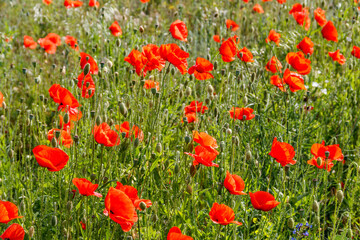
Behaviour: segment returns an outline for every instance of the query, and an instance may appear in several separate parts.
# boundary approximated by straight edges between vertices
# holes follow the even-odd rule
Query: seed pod
[[[157,143],[156,147],[156,151],[159,153],[161,153],[162,150],[162,146],[160,142],[158,143]]]
[[[191,186],[189,185],[188,184],[186,190],[191,196],[192,194],[193,191]]]
[[[95,122],[98,127],[101,123],[101,121],[102,121],[100,116],[97,116]]]
[[[88,63],[87,62],[83,70],[84,74],[84,76],[88,75],[90,71],[90,64]]]
[[[63,120],[65,124],[68,124],[70,120],[69,115],[67,112],[64,116]]]
[[[128,111],[124,103],[122,101],[119,106],[120,108],[120,112],[125,118],[127,115],[127,113]]]
[[[338,190],[336,193],[336,197],[340,204],[343,200],[344,196],[344,195],[342,190]]]
[[[192,91],[190,87],[188,86],[187,85],[185,92],[185,96],[188,97],[192,94]]]
[[[289,218],[287,222],[289,228],[293,229],[295,225],[294,219],[293,218]]]
[[[319,210],[319,205],[317,201],[315,199],[312,205],[312,210],[317,213]]]
[[[143,210],[143,212],[146,208],[146,204],[144,202],[140,202],[140,206],[139,204],[141,210]]]

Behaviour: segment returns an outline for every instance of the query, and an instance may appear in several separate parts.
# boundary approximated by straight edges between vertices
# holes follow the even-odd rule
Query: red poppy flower
[[[318,9],[314,10],[314,17],[318,24],[322,27],[327,23],[326,17],[325,15],[325,11],[320,8],[316,8]]]
[[[149,200],[145,199],[141,199],[139,198],[137,189],[131,186],[125,185],[119,182],[117,182],[116,190],[117,189],[123,191],[130,199],[133,203],[136,209],[137,209],[141,211],[143,210],[140,207],[140,203],[143,202],[145,203],[147,209],[148,208],[151,206],[152,206],[152,202]]]
[[[158,92],[160,89],[159,82],[158,82],[151,80],[145,80],[144,84],[144,88],[147,89],[157,88],[156,89]]]
[[[95,83],[92,78],[91,75],[91,74],[86,75],[84,80],[84,72],[82,72],[78,77],[78,81],[77,85],[82,91],[82,97],[85,98],[90,98],[94,95],[95,91]]]
[[[23,240],[25,236],[25,232],[22,226],[16,223],[15,223],[11,225],[10,225],[0,237],[5,240]]]
[[[319,158],[314,157],[306,162],[310,165],[311,165],[315,166],[320,169],[326,169],[329,173],[334,165],[334,164],[331,160],[327,160],[324,158],[319,157]],[[320,165],[319,166],[318,161],[320,161]]]
[[[43,0],[43,3],[47,5],[50,5],[52,2],[52,0]]]
[[[102,195],[94,191],[98,188],[98,184],[94,184],[92,183],[88,180],[84,178],[74,178],[72,181],[72,182],[78,189],[80,194],[84,196],[95,196],[101,198],[102,196]]]
[[[239,27],[239,26],[235,21],[228,19],[226,21],[226,25],[227,29],[231,29],[231,31],[235,31],[240,28]]]
[[[334,52],[330,52],[328,53],[329,55],[333,60],[334,61],[338,62],[341,65],[345,64],[346,60],[344,56],[340,53],[340,50],[338,50]]]
[[[203,58],[199,57],[196,60],[196,64],[193,66],[189,68],[188,72],[190,75],[194,74],[195,78],[199,80],[204,80],[214,78],[212,74],[208,72],[213,70],[213,64],[209,61]]]
[[[253,11],[261,14],[265,12],[264,11],[261,5],[259,4],[255,4],[253,7]]]
[[[287,90],[284,87],[284,83],[282,79],[277,75],[273,75],[272,77],[271,75],[270,82],[271,84],[277,87],[282,91],[284,92]]]
[[[138,219],[134,204],[131,200],[123,191],[110,187],[110,188],[105,199],[105,208],[104,213],[110,217],[114,221],[119,224],[124,232],[129,232],[134,224]]]
[[[46,38],[53,42],[56,46],[60,46],[61,44],[61,37],[57,34],[53,33],[49,33],[45,38]]]
[[[83,2],[79,1],[66,0],[64,1],[64,5],[67,9],[71,8],[75,8],[80,7],[83,5]]]
[[[212,151],[209,151],[208,148],[201,146],[196,146],[195,149],[195,154],[185,152],[185,154],[190,156],[194,158],[193,165],[195,166],[199,164],[201,164],[208,167],[215,166],[215,167],[219,167],[219,165],[212,162],[216,159],[217,155],[217,154]]]
[[[351,53],[353,56],[360,59],[360,47],[354,46],[353,45],[353,49]]]
[[[120,144],[120,139],[117,132],[111,129],[109,125],[105,122],[99,125],[100,126],[95,125],[93,130],[92,132],[94,136],[96,142],[103,145],[107,147],[112,147]]]
[[[319,144],[317,143],[312,145],[311,152],[312,155],[316,158],[320,157],[324,159],[326,158],[331,161],[343,161],[344,159],[341,149],[338,144],[326,146],[324,141],[323,140],[321,144]],[[327,152],[329,154],[327,158],[326,156]]]
[[[215,149],[218,148],[218,147],[216,139],[204,132],[193,131],[193,140],[198,143],[202,146],[208,149],[209,151],[213,152],[218,155],[220,153]]]
[[[151,0],[140,0],[140,2],[145,3],[149,2]]]
[[[306,90],[306,88],[304,84],[304,80],[300,74],[293,72],[292,72],[288,69],[286,69],[284,73],[283,78],[284,82],[289,85],[289,87],[292,92],[295,92],[299,90]]]
[[[52,148],[44,145],[40,145],[38,146],[37,146],[32,150],[39,165],[46,168],[50,171],[52,172],[57,171],[59,171],[64,168],[67,163],[69,159],[69,157],[65,152],[58,148]]]
[[[305,38],[297,45],[297,49],[301,50],[304,54],[307,54],[312,55],[312,54],[314,50],[313,48],[314,44],[311,40],[311,39],[307,37],[303,37]]]
[[[96,0],[90,0],[89,2],[89,6],[92,7],[100,8],[98,7],[100,7],[100,3]]]
[[[172,37],[181,41],[187,41],[188,31],[186,26],[184,22],[179,20],[175,20],[170,26],[170,28],[169,30],[172,35]]]
[[[309,12],[307,8],[303,8],[302,11],[293,12],[292,15],[296,21],[299,25],[304,26],[304,28],[306,31],[309,30],[310,25],[311,21],[309,17]],[[304,24],[305,22],[305,26]]]
[[[80,222],[81,226],[83,230],[86,230],[86,224],[81,221]]]
[[[167,236],[167,240],[193,240],[193,238],[189,236],[187,236],[182,234],[180,229],[177,227],[176,226],[172,227],[169,231]]]
[[[293,52],[288,53],[286,57],[286,61],[295,69],[296,69],[298,73],[302,75],[306,75],[310,73],[311,69],[311,61],[308,59],[306,59],[303,52],[300,51],[295,53]]]
[[[235,34],[234,36],[229,38],[221,44],[220,48],[219,49],[220,55],[222,56],[222,60],[225,62],[231,62],[235,60],[235,57],[238,51],[238,49],[237,45],[239,41],[238,42],[238,38]]]
[[[269,71],[273,73],[275,73],[279,71],[281,73],[282,66],[281,62],[276,58],[278,57],[273,56],[269,61],[266,66],[267,67],[265,67],[267,71]]]
[[[194,112],[188,112],[190,113],[185,113],[185,115],[187,123],[197,122],[196,113]],[[181,120],[182,124],[184,122],[183,119]]]
[[[262,191],[258,191],[254,193],[249,192],[250,197],[251,201],[252,204],[255,209],[263,211],[269,211],[276,207],[281,202],[277,202],[272,194]]]
[[[166,63],[166,62],[160,55],[159,47],[156,45],[152,44],[148,44],[148,45],[142,47],[142,55],[146,57],[147,60],[146,63],[144,71],[145,74],[147,71],[151,71],[155,69],[156,69],[159,71],[161,71],[164,67]]]
[[[265,41],[267,42],[265,43],[269,43],[271,41],[275,43],[277,44],[275,45],[279,45],[280,41],[280,39],[281,35],[274,30],[270,30],[269,34]]]
[[[292,14],[296,12],[301,12],[303,8],[301,4],[299,3],[295,3],[292,7],[292,8],[289,12],[289,14]]]
[[[0,91],[0,108],[4,107],[3,106],[4,98],[2,93]]]
[[[235,221],[234,222],[235,216],[234,212],[231,208],[224,204],[219,204],[215,202],[212,207],[210,212],[209,213],[210,219],[216,224],[227,225],[231,223],[233,223],[241,226],[242,224],[241,222]]]
[[[80,58],[80,63],[81,69],[84,69],[85,66],[88,62],[90,65],[90,69],[89,73],[92,74],[98,74],[98,66],[96,62],[90,55],[85,53],[86,52],[81,52],[80,54],[81,60]]]
[[[250,108],[240,108],[236,107],[235,110],[235,119],[241,120],[242,121],[246,120],[250,120],[254,118],[255,116],[256,115],[252,114],[254,110]],[[230,115],[231,118],[234,119],[234,107],[231,107],[233,108],[229,111]]]
[[[50,96],[53,100],[53,101],[57,103],[61,106],[68,106],[72,108],[75,108],[80,106],[78,102],[75,98],[70,91],[65,88],[62,87],[58,84],[54,84],[50,87],[49,92]]]
[[[278,0],[276,1],[280,4],[282,4],[286,3],[286,0]]]
[[[38,42],[40,46],[40,47],[44,49],[46,53],[51,54],[55,54],[56,52],[57,47],[56,46],[52,41],[46,38],[41,38],[37,40],[39,41]]]
[[[124,58],[124,62],[125,61],[129,63],[134,67],[135,67],[136,72],[138,75],[139,77],[142,73],[143,76],[146,76],[146,72],[144,71],[143,71],[145,66],[147,62],[147,59],[140,51],[133,49],[128,56]]]
[[[233,174],[231,174],[227,171],[226,177],[224,181],[224,187],[231,193],[229,194],[238,195],[245,195],[247,194],[242,191],[245,189],[245,184],[243,180],[240,176]]]
[[[220,43],[220,36],[218,35],[213,35],[213,40],[216,42]]]
[[[70,46],[70,47],[76,51],[79,51],[79,47],[77,45],[77,39],[75,37],[68,35],[65,38],[65,43]]]
[[[117,21],[114,21],[109,28],[113,36],[114,35],[116,37],[121,36],[122,34],[122,30],[120,26]]]
[[[322,35],[326,40],[331,41],[338,42],[338,35],[337,30],[333,24],[333,22],[332,21],[328,21],[322,29],[321,31]]]
[[[24,38],[24,42],[23,44],[25,48],[35,49],[37,47],[37,43],[34,41],[32,37],[25,35]]]
[[[207,109],[208,111],[208,107],[204,105],[205,106],[201,105],[204,103],[196,101],[192,101],[189,105],[184,108],[185,115],[186,114],[196,112],[201,112],[203,115]]]
[[[62,130],[58,129],[51,129],[48,133],[48,140],[51,141],[55,136],[55,132],[58,131],[60,132],[60,136],[58,139],[54,138],[57,140],[58,144],[60,144],[68,148],[73,144],[73,141],[69,132],[67,131]]]
[[[14,219],[22,218],[24,216],[18,216],[18,209],[16,205],[14,203],[6,201],[1,201],[0,199],[0,223],[4,223],[6,224]]]
[[[187,61],[188,56],[189,58],[189,53],[186,52],[180,49],[180,47],[176,44],[164,44],[162,45],[161,45],[159,50],[160,52],[160,56],[164,59],[172,64],[177,68],[178,68],[181,73],[182,74],[188,73],[187,72],[187,68],[188,66]]]
[[[294,149],[290,144],[283,142],[278,142],[276,136],[273,141],[271,151],[269,154],[271,156],[279,163],[284,167],[285,166],[288,164],[290,164],[292,165],[296,163],[296,160],[293,160],[295,153]]]
[[[131,139],[131,141],[134,135],[136,137],[134,138],[138,138],[141,142],[143,140],[144,136],[143,132],[142,131],[138,126],[134,125],[133,126],[131,132],[130,131],[130,126],[128,121],[124,121],[119,127],[119,125],[115,125],[115,127],[118,131],[126,133],[125,137],[128,138],[132,135]]]
[[[240,60],[246,62],[254,62],[252,53],[245,47],[244,48],[238,51],[237,55]]]

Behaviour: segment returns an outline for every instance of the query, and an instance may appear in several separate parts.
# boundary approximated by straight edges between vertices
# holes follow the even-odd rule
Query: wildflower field
[[[180,240],[203,239],[209,240],[252,239],[329,239],[333,240],[360,239],[360,1],[356,0],[165,0],[0,0],[0,238],[8,240],[37,239],[153,239]]]

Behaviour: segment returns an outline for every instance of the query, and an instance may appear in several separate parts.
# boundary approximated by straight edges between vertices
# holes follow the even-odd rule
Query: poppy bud
[[[28,231],[29,237],[32,238],[34,236],[35,230],[33,226],[31,226]]]
[[[188,184],[186,190],[191,196],[192,194],[193,191],[191,186],[189,185]]]
[[[162,146],[160,142],[158,143],[157,143],[156,147],[156,151],[159,153],[161,153],[162,150]]]
[[[138,147],[140,142],[139,138],[135,138],[134,145],[135,149],[136,148]]]
[[[140,202],[140,206],[139,204],[141,210],[143,210],[143,212],[146,208],[146,204],[144,202]]]
[[[7,153],[10,159],[11,157],[11,160],[14,156],[14,151],[12,149],[8,149]]]
[[[179,165],[180,164],[176,163],[174,168],[174,172],[175,174],[179,173],[180,169]]]
[[[312,205],[312,209],[316,214],[319,210],[319,205],[317,201],[315,199]]]
[[[79,137],[80,136],[76,135],[74,137],[74,142],[77,143],[79,142]]]
[[[154,213],[151,217],[151,220],[153,223],[157,221],[158,219],[157,215],[155,214]]]
[[[27,69],[25,68],[22,69],[24,75],[25,74],[27,73]]]
[[[245,156],[247,161],[251,160],[252,156],[252,154],[250,150],[246,150]]]
[[[53,226],[56,226],[57,224],[57,218],[54,214],[54,216],[52,216],[51,222]]]
[[[213,96],[214,90],[214,89],[212,85],[210,83],[207,87],[208,94],[211,96],[212,94]]]
[[[35,83],[38,84],[42,81],[41,80],[40,76],[35,78]]]
[[[185,92],[185,96],[188,97],[192,94],[192,91],[190,87],[188,86],[187,85]]]
[[[126,136],[126,132],[122,132],[121,135],[122,138],[125,138]]]
[[[205,104],[208,105],[210,105],[211,101],[209,98],[206,98],[205,100]]]
[[[245,95],[243,99],[243,104],[246,105],[248,104],[248,99]]]
[[[338,190],[336,193],[336,197],[340,204],[343,200],[344,196],[344,195],[342,190]]]
[[[145,27],[141,26],[139,28],[140,33],[143,33],[144,32],[144,28]]]
[[[116,41],[116,46],[119,47],[121,46],[121,41],[118,37]]]
[[[229,135],[233,134],[232,133],[232,130],[229,128],[226,129],[226,134]]]
[[[327,159],[328,158],[330,154],[330,152],[329,151],[325,151],[325,155]]]
[[[293,229],[295,224],[294,219],[293,218],[289,218],[287,222],[289,228]]]
[[[57,147],[58,144],[55,138],[52,138],[51,143],[52,147],[55,147],[53,148]]]
[[[193,177],[196,173],[197,171],[196,166],[195,166],[192,164],[190,168],[190,175]]]
[[[103,184],[106,184],[108,181],[108,177],[104,177],[103,180]]]
[[[221,75],[224,76],[226,72],[226,70],[225,69],[221,69]]]
[[[70,119],[69,120],[69,115],[67,112],[64,116],[63,120],[65,124],[68,124]]]
[[[216,60],[213,65],[214,66],[214,70],[216,70],[218,66],[218,62]]]
[[[57,130],[56,129],[55,134],[56,139],[57,139],[61,136],[60,135],[61,132]]]
[[[101,123],[101,121],[102,121],[100,116],[97,116],[95,122],[98,127]]]
[[[189,144],[191,140],[191,137],[187,136],[186,135],[184,139],[186,144]]]
[[[131,236],[127,236],[126,240],[133,240],[133,237]]]
[[[120,108],[120,112],[125,118],[127,116],[127,112],[128,112],[126,107],[124,103],[122,101],[119,106]]]
[[[152,88],[151,91],[151,92],[154,96],[157,92],[156,88]]]
[[[318,157],[317,160],[317,165],[320,166],[322,165],[322,161],[321,157]]]

